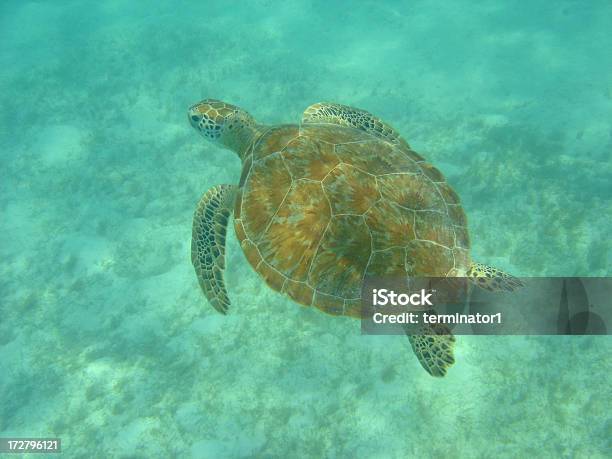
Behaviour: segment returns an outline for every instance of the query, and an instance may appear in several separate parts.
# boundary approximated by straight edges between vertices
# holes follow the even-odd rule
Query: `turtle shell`
[[[311,305],[331,314],[359,317],[361,308],[361,289],[366,276],[444,277],[466,272],[469,266],[469,241],[465,216],[456,194],[445,181],[441,173],[406,145],[397,146],[358,129],[327,124],[298,126],[294,125],[277,126],[266,131],[251,148],[245,159],[234,211],[235,230],[248,261],[271,288],[286,294],[300,304]]]

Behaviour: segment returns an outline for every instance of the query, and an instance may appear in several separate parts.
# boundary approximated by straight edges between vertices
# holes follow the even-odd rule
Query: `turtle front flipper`
[[[442,377],[446,375],[447,370],[454,362],[453,350],[455,339],[450,330],[445,324],[421,324],[422,333],[416,334],[407,334],[414,352],[424,369],[433,376],[438,377]]]
[[[311,105],[304,112],[302,118],[302,124],[309,124],[328,123],[351,127],[365,131],[373,135],[386,140],[394,144],[409,147],[405,140],[401,137],[397,131],[379,118],[364,110],[334,103],[326,103],[322,102]]]
[[[191,257],[201,288],[211,305],[222,314],[226,314],[230,304],[224,282],[225,256],[225,248],[227,225],[233,210],[233,205],[237,189],[236,185],[218,185],[207,191],[200,200],[194,214],[192,234]]]
[[[517,278],[503,271],[493,267],[478,263],[472,263],[469,270],[467,272],[467,277],[477,286],[486,290],[495,292],[504,291],[514,291],[524,286],[524,284]]]

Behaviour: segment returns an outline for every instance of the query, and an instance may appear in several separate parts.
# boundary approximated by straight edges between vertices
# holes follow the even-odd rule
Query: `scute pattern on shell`
[[[236,233],[249,262],[272,288],[287,294],[298,303],[315,306],[330,314],[360,316],[359,299],[364,276],[396,275],[409,277],[454,275],[469,268],[469,242],[466,219],[458,198],[439,171],[407,147],[397,146],[349,127],[322,124],[301,126],[285,125],[271,128],[255,143],[246,159],[234,215]]]

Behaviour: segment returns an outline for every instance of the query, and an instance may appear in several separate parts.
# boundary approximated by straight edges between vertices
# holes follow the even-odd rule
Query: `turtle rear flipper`
[[[446,375],[447,370],[454,362],[453,350],[455,339],[450,330],[445,324],[421,324],[420,326],[422,333],[416,334],[407,334],[414,352],[422,366],[431,375],[437,377],[442,377]]]
[[[486,290],[495,292],[498,291],[514,291],[524,286],[524,284],[517,278],[503,271],[493,267],[478,263],[472,263],[466,275],[477,286]]]
[[[226,314],[230,304],[224,282],[225,256],[225,248],[227,225],[233,210],[233,206],[237,187],[233,185],[218,185],[207,191],[200,200],[194,214],[192,234],[191,257],[201,288],[212,306],[222,314]]]

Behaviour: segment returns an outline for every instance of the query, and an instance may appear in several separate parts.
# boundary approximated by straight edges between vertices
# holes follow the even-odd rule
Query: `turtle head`
[[[243,154],[259,135],[259,129],[253,117],[246,111],[236,106],[213,99],[206,99],[188,108],[188,115],[190,123],[204,138],[234,151],[242,158]]]

